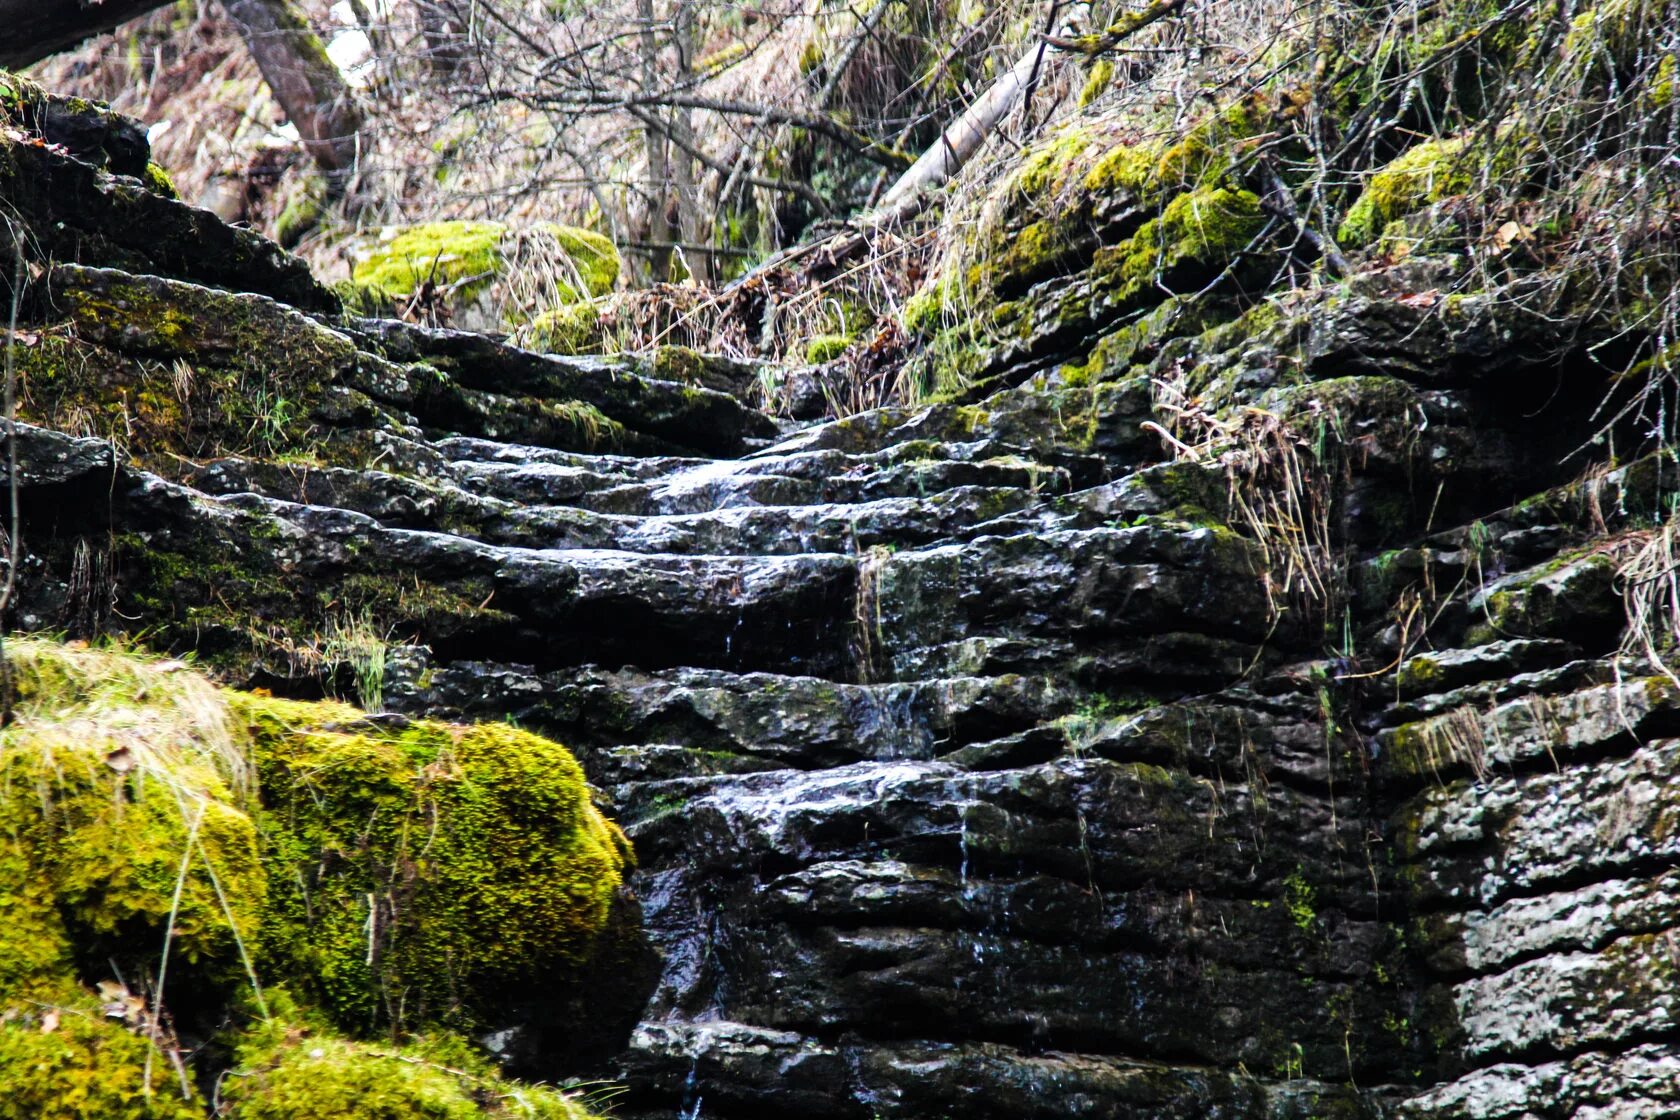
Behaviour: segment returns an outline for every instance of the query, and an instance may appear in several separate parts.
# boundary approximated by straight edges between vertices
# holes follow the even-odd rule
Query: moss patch
[[[819,365],[836,359],[852,346],[854,340],[850,335],[824,334],[816,336],[807,341],[804,358],[807,363],[813,365]]]
[[[591,1114],[573,1098],[553,1088],[520,1085],[506,1081],[481,1056],[445,1036],[420,1036],[401,1046],[348,1040],[300,1010],[284,992],[276,993],[274,1018],[245,1034],[238,1047],[238,1076],[229,1080],[225,1090],[230,1120],[514,1120],[585,1120]]]
[[[530,349],[564,355],[597,354],[603,352],[605,343],[599,310],[590,302],[561,305],[541,312],[525,328],[520,344]]]
[[[1465,155],[1466,140],[1462,137],[1420,143],[1372,174],[1363,191],[1351,207],[1338,231],[1338,239],[1349,248],[1361,248],[1373,242],[1396,220],[1450,196],[1468,191],[1472,184],[1471,170]]]
[[[470,294],[488,285],[502,265],[498,246],[507,229],[502,223],[450,221],[424,224],[397,231],[390,241],[354,266],[351,279],[395,300],[407,298],[426,282],[438,287],[457,286],[463,294]]]
[[[249,729],[265,802],[264,839],[276,880],[263,941],[265,950],[287,973],[303,976],[339,1021],[358,1026],[476,1018],[480,994],[583,961],[604,922],[628,855],[627,841],[591,805],[580,768],[563,747],[506,725],[453,726],[422,720],[396,727],[362,721],[354,708],[234,695],[231,706]]]
[[[458,297],[468,300],[488,290],[510,267],[515,253],[540,256],[561,304],[601,296],[613,290],[622,262],[610,239],[588,230],[546,223],[523,235],[498,222],[444,221],[403,228],[353,267],[352,281],[395,301],[407,299],[424,285],[453,290]]]
[[[472,1025],[516,980],[540,984],[575,971],[593,952],[630,853],[622,834],[593,807],[577,764],[562,747],[511,727],[369,722],[348,705],[299,703],[218,689],[185,665],[123,651],[13,638],[7,645],[18,695],[17,720],[0,734],[0,1118],[119,1117],[159,1120],[206,1116],[204,1101],[183,1099],[171,1061],[155,1044],[172,1031],[227,1031],[239,1066],[227,1080],[233,1116],[267,1120],[368,1117],[584,1116],[570,1097],[507,1082],[438,1025]],[[153,1023],[154,986],[130,994],[116,978],[156,980],[167,937],[166,1019]],[[366,1045],[354,1033],[429,1030],[406,1043]],[[314,1006],[251,987],[258,977],[309,996]]]

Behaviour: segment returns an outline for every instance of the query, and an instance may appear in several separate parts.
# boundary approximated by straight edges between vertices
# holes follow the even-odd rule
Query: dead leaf
[[[125,746],[116,748],[105,755],[104,762],[113,770],[120,774],[126,774],[134,769],[136,762],[132,751]]]
[[[1424,292],[1407,294],[1398,298],[1397,302],[1407,307],[1429,308],[1434,306],[1442,299],[1438,289],[1432,289]]]
[[[60,1021],[60,1012],[55,1008],[49,1008],[42,1016],[40,1027],[41,1033],[45,1034],[52,1033],[57,1029]]]
[[[1532,239],[1532,229],[1514,220],[1510,220],[1501,225],[1493,236],[1493,242],[1498,251],[1506,251],[1515,243]]]

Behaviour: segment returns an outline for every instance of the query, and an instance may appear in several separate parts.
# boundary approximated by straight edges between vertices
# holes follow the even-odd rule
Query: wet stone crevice
[[[35,389],[17,434],[25,560],[12,625],[75,635],[121,629],[198,658],[229,680],[303,695],[345,682],[312,641],[357,618],[387,641],[380,701],[390,712],[515,721],[572,746],[641,860],[616,919],[647,939],[599,978],[614,998],[526,1016],[495,1041],[522,1074],[621,1080],[620,1116],[1335,1118],[1490,1120],[1544,1115],[1667,1116],[1680,1106],[1676,979],[1680,687],[1619,651],[1622,608],[1609,541],[1649,525],[1673,483],[1671,464],[1643,458],[1575,483],[1557,455],[1588,423],[1575,387],[1538,416],[1509,386],[1570,372],[1470,314],[1454,328],[1404,300],[1417,276],[1361,277],[1355,295],[1298,307],[1284,327],[1202,331],[1076,383],[1041,346],[973,402],[890,408],[802,426],[764,416],[725,364],[708,386],[653,379],[635,362],[532,355],[477,336],[333,316],[325,290],[237,230],[217,232],[263,280],[230,281],[226,255],[150,252],[95,235],[137,203],[113,175],[60,167],[61,197],[18,191],[21,211],[64,224],[62,263],[30,298],[31,329],[52,340],[25,358]],[[1303,426],[1333,411],[1339,436],[1320,447],[1333,606],[1287,596],[1275,551],[1235,510],[1224,465],[1179,461],[1141,425],[1157,419],[1150,381],[1193,361],[1224,373],[1208,394]],[[139,434],[116,447],[88,417],[119,396]],[[1424,601],[1431,627],[1400,642],[1395,605]],[[237,402],[257,384],[286,395],[253,414]]]

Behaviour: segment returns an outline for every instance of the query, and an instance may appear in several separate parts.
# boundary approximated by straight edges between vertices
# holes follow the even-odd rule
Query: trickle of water
[[[960,853],[959,882],[962,899],[966,902],[970,898],[969,877],[970,851],[967,830],[967,806],[964,805],[959,818],[959,845]]]
[[[703,1101],[703,1097],[697,1093],[698,1068],[700,1057],[698,1048],[685,1081],[682,1104],[679,1110],[679,1120],[700,1120]]]

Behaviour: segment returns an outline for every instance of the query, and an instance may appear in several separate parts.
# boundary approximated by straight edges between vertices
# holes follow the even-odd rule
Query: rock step
[[[601,512],[564,504],[536,504],[486,497],[448,481],[344,468],[293,467],[239,459],[219,459],[186,473],[186,482],[207,494],[218,496],[252,493],[289,502],[348,510],[371,517],[387,527],[443,532],[496,545],[548,549],[599,549],[641,553],[687,555],[788,555],[819,552],[850,553],[888,545],[909,547],[974,535],[988,522],[1031,508],[1040,500],[1026,489],[963,487],[936,492],[928,498],[885,498],[848,505],[736,505],[703,513],[637,515]],[[563,493],[580,480],[572,467],[516,468],[528,484],[534,476]]]
[[[1294,1059],[1325,1076],[1347,1071],[1350,1023],[1381,1022],[1380,995],[1359,982],[1386,930],[1371,918],[1369,872],[1355,856],[1362,838],[1356,798],[1335,806],[1322,797],[1193,778],[1149,765],[1065,759],[1017,769],[969,772],[944,762],[874,762],[809,773],[789,770],[637,784],[623,810],[645,870],[638,879],[651,932],[671,967],[647,1017],[713,1016],[806,1033],[974,1039],[1207,1061],[1233,1051],[1257,1069]],[[1358,1062],[1388,1063],[1394,1044],[1372,1034],[1351,1044]],[[727,985],[718,984],[716,946],[728,945]],[[1304,975],[1325,998],[1300,1001]],[[1030,1007],[1015,998],[1024,984],[1036,993]],[[1205,1008],[1222,1009],[1210,1027]]]
[[[629,1120],[652,1120],[678,1114],[743,1120],[785,1110],[816,1120],[917,1120],[933,1114],[990,1120],[1055,1120],[1087,1114],[1114,1120],[1205,1120],[1209,1116],[1266,1117],[1270,1120],[1309,1120],[1313,1115],[1372,1120],[1382,1115],[1373,1095],[1330,1081],[1270,1081],[1192,1064],[1171,1064],[1069,1050],[1052,1051],[993,1043],[906,1039],[889,1041],[833,1040],[727,1020],[679,1021],[640,1024],[632,1041],[627,1072],[635,1088],[618,1112]]]
[[[560,739],[580,755],[594,780],[603,784],[676,776],[670,766],[710,767],[710,773],[736,766],[817,769],[868,760],[933,759],[980,741],[1029,729],[1074,710],[1090,698],[1080,689],[1048,676],[963,677],[876,684],[837,683],[823,678],[758,672],[742,674],[686,667],[660,672],[589,665],[543,672],[529,665],[463,661],[432,666],[422,651],[406,650],[388,672],[387,701],[395,710],[452,714],[463,719],[510,718]]]
[[[1468,909],[1559,889],[1580,882],[1639,874],[1680,864],[1680,739],[1654,739],[1617,758],[1560,761],[1559,766],[1511,776],[1488,774],[1485,780],[1466,778],[1427,788],[1407,802],[1390,824],[1404,877],[1417,905],[1426,911]]]
[[[1618,1120],[1665,1120],[1680,1113],[1680,1046],[1672,1042],[1650,1042],[1623,1049],[1595,1049],[1553,1061],[1495,1063],[1427,1090],[1404,1102],[1394,1114],[1402,1120],[1520,1120],[1531,1116],[1614,1117]]]
[[[948,677],[873,684],[837,683],[824,678],[683,668],[659,672],[589,666],[542,671],[533,666],[468,660],[433,665],[426,650],[402,646],[388,660],[385,700],[394,711],[441,713],[456,719],[512,719],[561,739],[580,755],[593,780],[612,789],[636,782],[785,768],[812,770],[864,761],[943,759],[972,770],[998,769],[1067,756],[1098,756],[1119,762],[1146,762],[1210,778],[1281,782],[1314,792],[1356,788],[1362,762],[1346,745],[1327,744],[1320,721],[1322,667],[1312,666],[1215,696],[1177,698],[1176,692],[1104,692],[1059,673]]]
[[[892,498],[924,498],[963,486],[1019,490],[1037,497],[1066,492],[1074,485],[1067,469],[1044,465],[998,447],[973,445],[905,455],[903,447],[862,455],[825,452],[762,456],[730,461],[658,461],[671,467],[666,472],[626,479],[603,467],[617,468],[617,457],[592,462],[584,455],[567,462],[460,461],[453,472],[462,487],[483,495],[534,506],[560,503],[603,512],[646,516],[702,513],[742,505],[785,506],[849,504]]]

